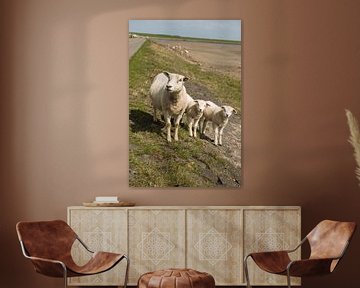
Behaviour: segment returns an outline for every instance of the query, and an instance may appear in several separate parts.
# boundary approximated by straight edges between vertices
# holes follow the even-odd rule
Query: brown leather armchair
[[[125,259],[127,263],[125,275],[124,288],[126,288],[128,276],[129,260],[125,254],[121,254],[105,252],[94,252],[89,249],[67,223],[61,220],[56,220],[52,221],[28,222],[21,222],[17,223],[16,228],[23,254],[26,258],[30,259],[36,271],[41,274],[52,277],[64,278],[64,284],[67,288],[67,277],[71,277],[86,276],[101,273],[110,270],[122,260]],[[92,256],[88,262],[82,266],[78,266],[74,261],[71,255],[71,247],[77,239]]]
[[[343,256],[356,229],[356,223],[352,222],[341,222],[328,220],[324,220],[317,225],[301,242],[297,247],[291,250],[281,251],[275,251],[251,253],[244,258],[244,269],[247,287],[251,287],[249,277],[247,263],[248,258],[251,257],[258,266],[263,270],[270,273],[282,275],[286,275],[287,279],[288,287],[291,288],[290,276],[300,277],[329,274],[333,271]],[[288,254],[295,251],[307,241],[309,243],[311,251],[310,257],[306,259],[292,261]]]

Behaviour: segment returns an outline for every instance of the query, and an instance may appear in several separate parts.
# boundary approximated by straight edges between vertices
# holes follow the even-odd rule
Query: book
[[[96,196],[94,203],[119,203],[119,200],[117,196],[98,196],[97,198]]]

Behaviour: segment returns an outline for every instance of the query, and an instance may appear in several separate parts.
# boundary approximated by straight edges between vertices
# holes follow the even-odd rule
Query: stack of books
[[[118,203],[120,202],[117,196],[99,196],[94,199],[96,200],[92,202],[94,203],[100,204],[107,203]]]
[[[85,202],[84,201],[83,206],[88,207],[128,207],[135,206],[135,203],[133,202],[129,202],[121,200],[119,200],[117,196],[97,196],[99,197],[95,197],[95,200],[91,202]]]

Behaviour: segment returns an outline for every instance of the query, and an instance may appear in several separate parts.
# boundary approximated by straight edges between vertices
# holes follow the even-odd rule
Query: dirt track
[[[210,43],[190,41],[183,41],[163,39],[155,39],[155,42],[169,47],[180,46],[184,49],[189,50],[189,58],[200,64],[205,66],[207,68],[214,69],[222,72],[229,73],[233,76],[241,78],[241,45],[233,44]]]
[[[228,125],[225,127],[223,137],[223,146],[218,146],[218,148],[235,167],[241,168],[241,138],[242,132],[241,115],[241,111],[239,111],[238,114],[233,114],[229,120]],[[193,98],[198,99],[210,100],[218,105],[222,105],[218,100],[213,93],[206,88],[190,81],[189,81],[186,86],[188,92]],[[205,138],[204,137],[203,141],[214,141],[214,133],[212,127],[208,123],[208,127]]]

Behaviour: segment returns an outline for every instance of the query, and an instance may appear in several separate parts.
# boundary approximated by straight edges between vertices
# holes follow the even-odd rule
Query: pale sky
[[[129,32],[138,32],[156,34],[162,34],[203,38],[233,40],[241,41],[241,20],[129,20]]]

